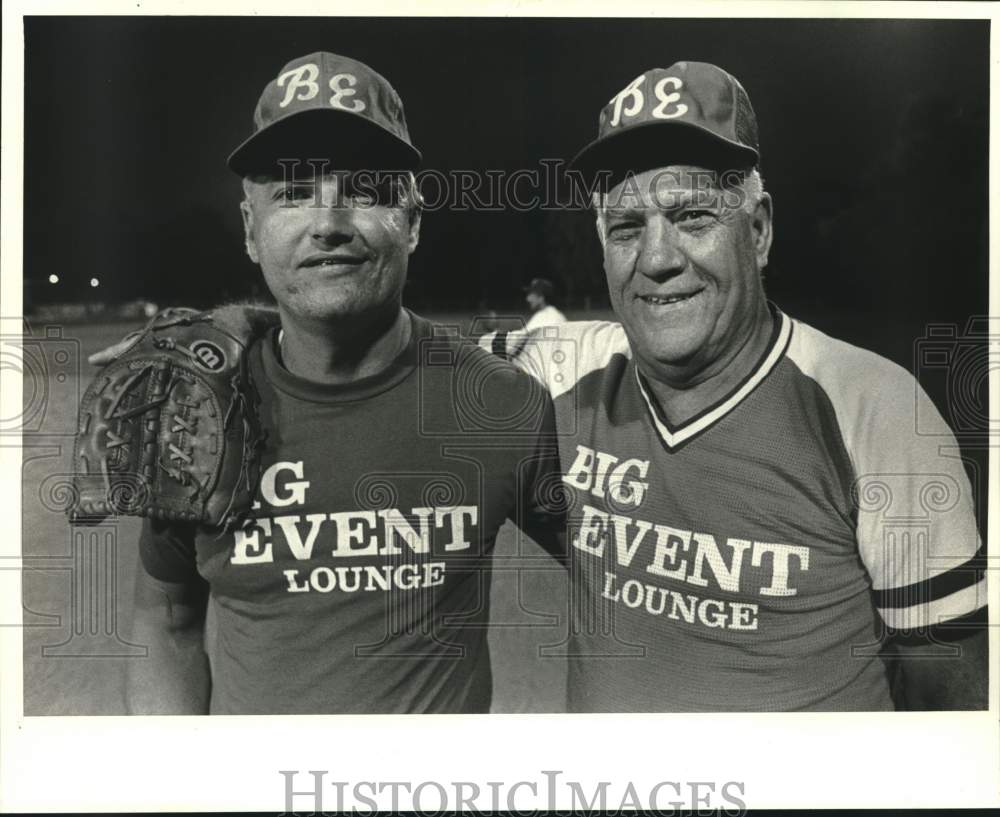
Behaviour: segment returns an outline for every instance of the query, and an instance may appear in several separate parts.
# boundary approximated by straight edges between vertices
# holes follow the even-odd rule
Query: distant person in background
[[[559,325],[566,322],[566,317],[555,305],[555,286],[550,280],[542,278],[534,278],[525,289],[526,296],[525,300],[533,312],[526,325],[526,330],[531,331],[542,327]]]
[[[554,285],[549,279],[535,278],[523,289],[526,294],[524,298],[533,312],[523,328],[504,329],[493,310],[488,311],[480,323],[484,334],[480,336],[479,344],[497,357],[507,357],[514,354],[523,347],[531,332],[567,323],[567,317],[553,304],[555,289]]]

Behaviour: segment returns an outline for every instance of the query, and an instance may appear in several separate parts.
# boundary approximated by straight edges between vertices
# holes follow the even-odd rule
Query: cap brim
[[[641,123],[594,140],[580,151],[571,161],[569,167],[580,174],[589,186],[600,172],[608,174],[609,183],[619,180],[629,173],[637,174],[651,169],[673,165],[688,165],[717,171],[744,170],[759,163],[759,154],[753,148],[718,135],[692,123],[677,121],[654,121]]]
[[[273,171],[281,159],[329,160],[331,170],[412,170],[418,167],[422,157],[417,149],[392,133],[367,119],[347,111],[332,109],[315,109],[293,113],[276,121],[243,142],[228,158],[227,166],[240,176]]]

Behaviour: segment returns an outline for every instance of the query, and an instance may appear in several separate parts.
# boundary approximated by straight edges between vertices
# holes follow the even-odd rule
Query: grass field
[[[63,513],[71,461],[72,436],[79,398],[95,370],[86,363],[86,355],[109,344],[133,327],[127,324],[62,326],[59,335],[39,324],[25,340],[20,367],[24,372],[22,524],[25,715],[111,715],[124,713],[124,669],[128,661],[144,660],[142,646],[127,643],[136,557],[137,520],[125,519],[95,528],[70,528]],[[565,710],[565,659],[540,653],[540,645],[561,643],[566,627],[566,582],[560,569],[526,568],[517,553],[538,553],[533,542],[518,543],[516,530],[508,523],[497,540],[491,594],[492,610],[489,640],[494,672],[494,712],[557,712]],[[469,316],[427,316],[468,327]]]

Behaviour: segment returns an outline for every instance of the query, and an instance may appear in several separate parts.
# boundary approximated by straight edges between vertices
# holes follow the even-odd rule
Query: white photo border
[[[1000,583],[997,579],[1000,490],[989,492],[991,678],[989,711],[964,713],[735,714],[230,717],[27,717],[23,716],[22,629],[13,625],[0,628],[0,810],[97,812],[167,810],[281,811],[285,808],[283,770],[298,770],[303,788],[308,770],[328,770],[328,779],[351,781],[544,781],[543,771],[561,770],[566,780],[632,782],[640,794],[662,781],[744,781],[743,799],[748,807],[981,807],[1000,804],[1000,733],[997,662]],[[2,264],[0,287],[3,320],[18,322],[22,294],[23,14],[291,14],[334,16],[411,16],[414,7],[384,0],[349,7],[341,2],[139,2],[22,1],[3,5]],[[649,0],[622,0],[614,5],[615,16],[877,18],[991,18],[990,109],[995,121],[1000,79],[996,6],[976,3],[894,3],[690,2],[669,6]],[[21,620],[20,540],[21,512],[19,491],[5,490],[0,559],[0,622]],[[607,2],[487,2],[471,8],[454,0],[432,0],[420,12],[437,16],[600,16],[609,10]],[[990,315],[1000,315],[1000,289],[997,285],[1000,143],[995,127],[990,137]],[[0,472],[5,486],[21,485],[21,450],[0,440]],[[22,398],[20,377],[4,371],[0,402],[8,417],[18,413]],[[569,807],[564,788],[555,804],[523,787],[516,798],[520,808]],[[1000,371],[990,372],[990,418],[997,418]],[[989,484],[1000,485],[1000,458],[995,447],[989,454]],[[388,808],[388,792],[378,802]]]

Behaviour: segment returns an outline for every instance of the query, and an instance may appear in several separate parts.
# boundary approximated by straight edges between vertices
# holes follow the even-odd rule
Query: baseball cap
[[[533,278],[527,286],[523,287],[523,291],[527,294],[533,292],[541,295],[548,300],[552,298],[555,290],[554,284],[550,280],[542,278]]]
[[[421,155],[411,142],[400,97],[387,80],[364,63],[329,52],[316,52],[295,59],[286,64],[267,85],[261,95],[254,113],[254,133],[229,156],[227,165],[240,175],[274,168],[280,158],[329,159],[336,169],[411,170],[419,164]]]
[[[716,170],[745,169],[759,164],[760,152],[756,117],[746,91],[734,76],[714,65],[701,62],[682,61],[665,68],[652,68],[636,78],[611,99],[600,112],[598,137],[576,155],[569,166],[587,177],[605,169],[611,173],[638,172],[671,164],[689,164]]]

